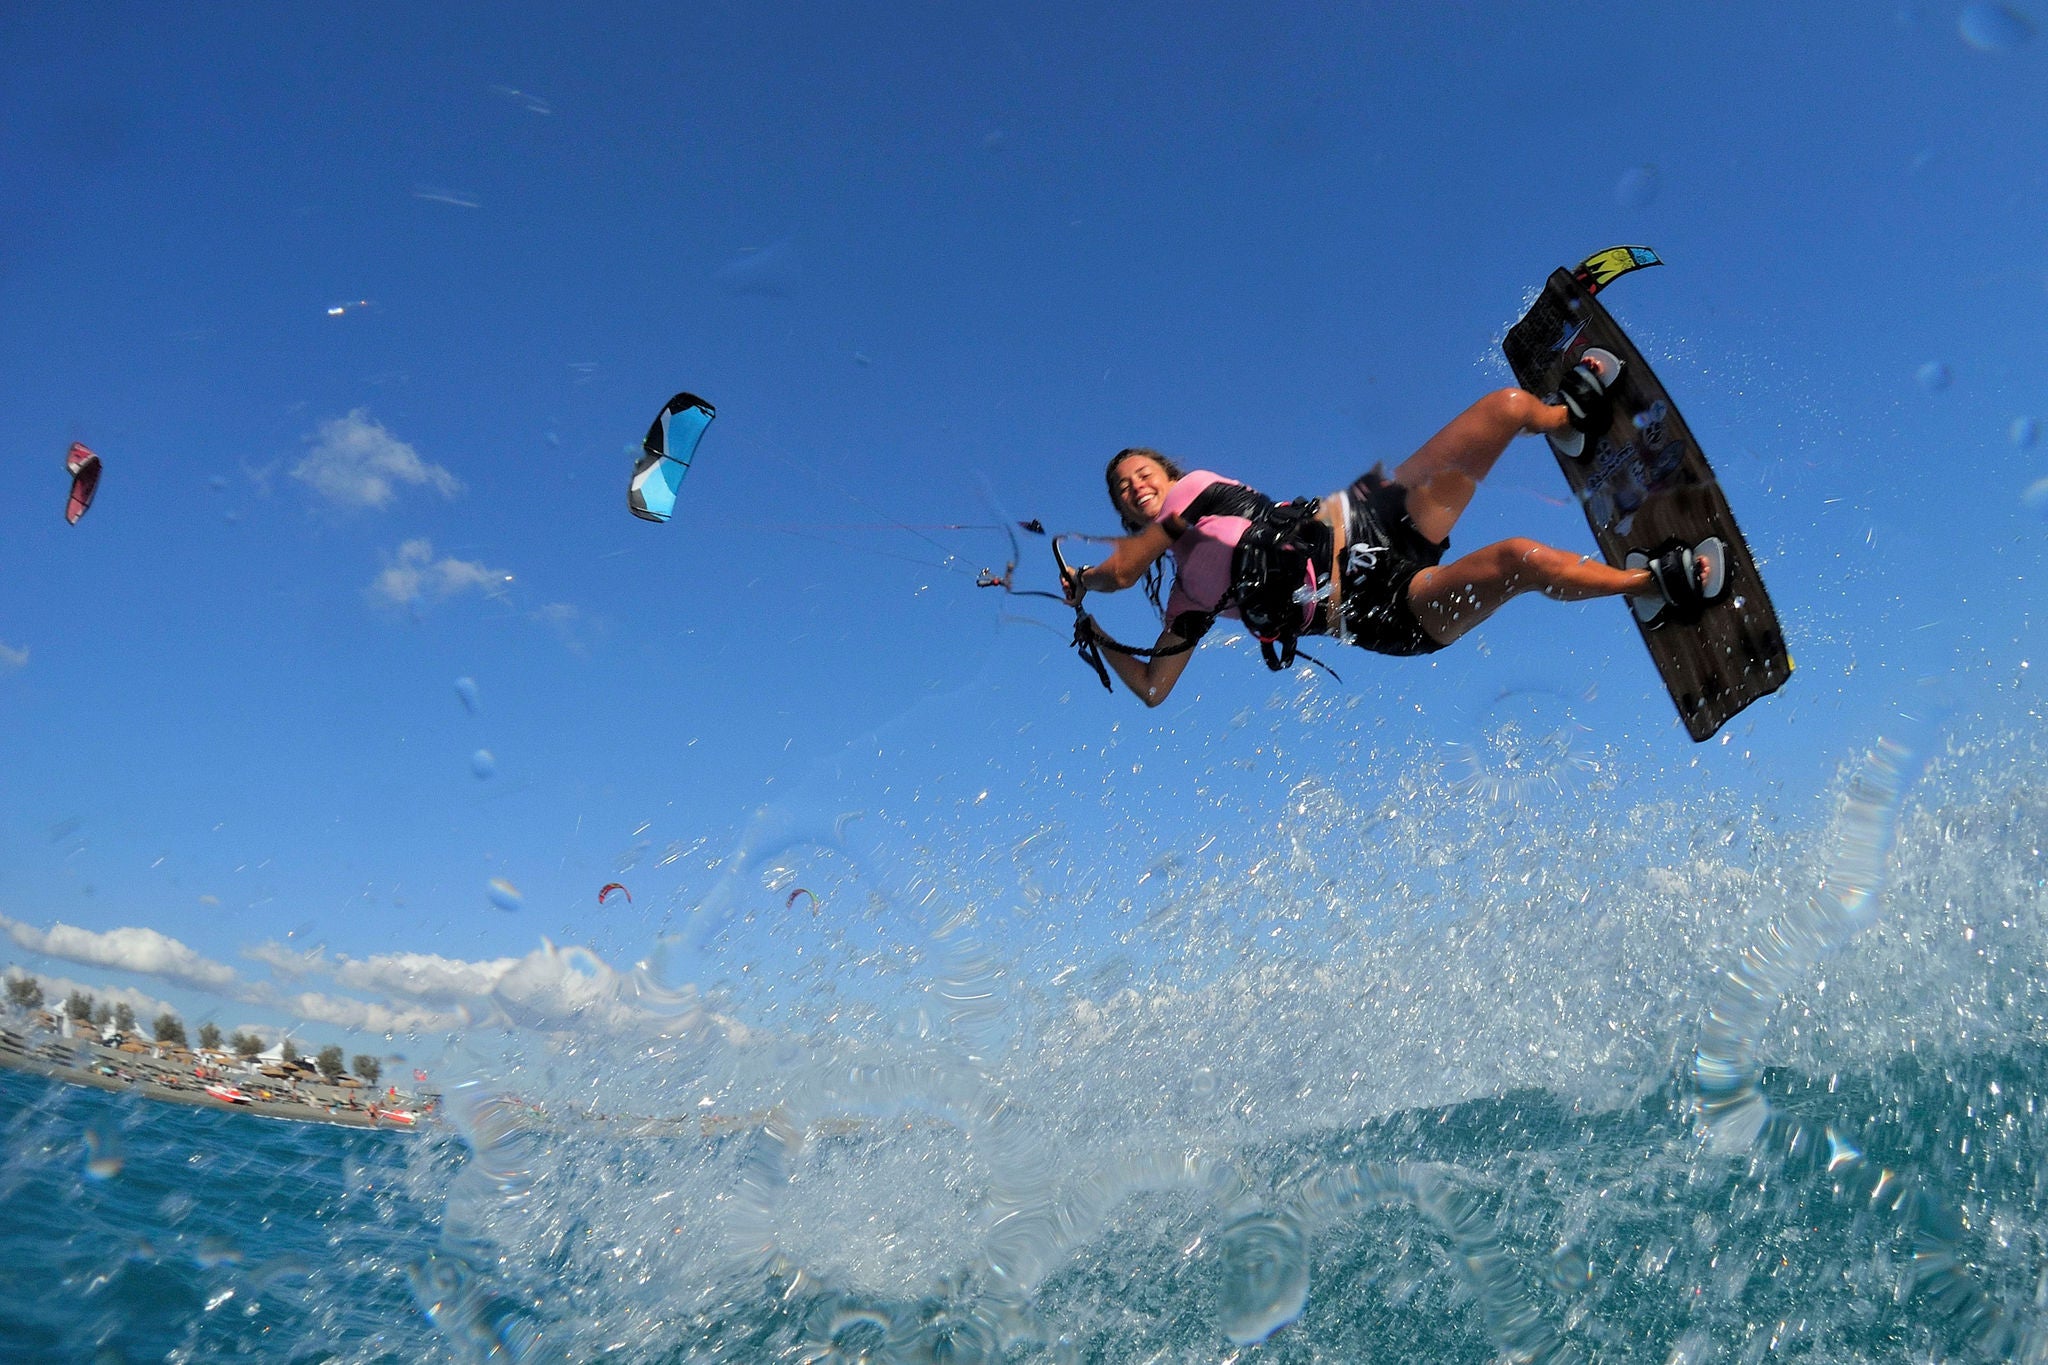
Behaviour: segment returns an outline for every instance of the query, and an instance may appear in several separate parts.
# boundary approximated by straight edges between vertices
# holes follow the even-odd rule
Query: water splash
[[[622,1035],[540,1014],[501,1090],[549,1096],[524,1195],[452,1198],[447,1247],[517,1306],[536,1282],[578,1286],[576,1308],[538,1317],[555,1339],[625,1341],[632,1353],[810,1360],[1176,1358],[1238,1336],[1345,1358],[1406,1340],[1425,1358],[1698,1360],[1705,1349],[1853,1353],[1858,1322],[1956,1345],[2028,1340],[2008,1254],[1989,1249],[1944,1163],[1901,1160],[1942,1115],[1981,1144],[2018,1110],[1962,1121],[1981,1101],[1893,1083],[1811,1120],[1829,1081],[1787,1098],[1782,1074],[1763,1071],[1764,1029],[1811,969],[1768,997],[1734,1066],[1760,1115],[1743,1163],[1703,1154],[1707,1087],[1691,1073],[1713,1039],[1697,1013],[1721,963],[1743,961],[1729,919],[1806,877],[1827,974],[1829,1018],[1779,1014],[1801,1063],[1814,1060],[1813,1029],[1867,1070],[1898,1051],[1872,1018],[1867,955],[1836,952],[1851,933],[1889,951],[1894,927],[1876,911],[1904,779],[1902,750],[1887,746],[1851,779],[1831,834],[1772,834],[1764,811],[1697,789],[1668,807],[1633,792],[1624,818],[1607,811],[1601,783],[1567,815],[1530,816],[1503,840],[1497,813],[1461,799],[1434,762],[1348,788],[1305,778],[1290,790],[1284,819],[1246,839],[1243,862],[1152,848],[1092,881],[1073,831],[946,845],[1017,881],[1041,848],[1054,860],[1011,914],[877,820],[858,841],[811,819],[736,876],[731,912],[687,964],[761,963],[752,941],[770,935],[804,954],[771,991],[734,972],[696,997],[739,1028],[716,1050],[666,1036],[647,1058]],[[1900,878],[1924,932],[1928,882],[1977,875],[1994,846],[2023,866],[2038,819],[2017,805],[2005,819],[1955,823],[1960,871],[1926,861],[1942,844],[1923,831]],[[791,875],[830,889],[822,917],[786,912]],[[1299,1234],[1241,1249],[1227,1232],[1263,1221]],[[1535,842],[1545,871],[1532,894],[1517,869]],[[2003,1218],[2024,1218],[2025,1190],[1996,1197]],[[1962,947],[1944,981],[1981,977]],[[1930,1040],[1928,1006],[1899,1036]],[[2048,1120],[1999,1140],[2015,1154]],[[1039,963],[1019,933],[1056,945]],[[1821,1309],[1836,1285],[1854,1307]]]
[[[1818,890],[1807,901],[1772,918],[1726,971],[1719,991],[1703,1023],[1692,1067],[1703,1121],[1717,1147],[1736,1151],[1755,1143],[1771,1113],[1761,1090],[1758,1050],[1765,1028],[1784,995],[1826,956],[1871,923],[1883,891],[1886,859],[1894,838],[1900,800],[1913,772],[1913,755],[1900,745],[1882,739],[1851,780],[1843,799],[1835,842]]]

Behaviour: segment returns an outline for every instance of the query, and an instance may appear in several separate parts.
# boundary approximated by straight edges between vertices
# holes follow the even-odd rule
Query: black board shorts
[[[1445,646],[1427,633],[1409,603],[1408,589],[1417,572],[1440,563],[1449,546],[1449,539],[1435,543],[1424,538],[1407,515],[1407,488],[1388,479],[1382,466],[1376,465],[1347,488],[1342,496],[1347,509],[1346,542],[1337,570],[1342,588],[1338,627],[1331,633],[1341,640],[1384,655],[1411,656],[1432,653]]]

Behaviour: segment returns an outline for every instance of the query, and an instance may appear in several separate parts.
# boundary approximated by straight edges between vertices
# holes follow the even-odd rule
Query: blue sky
[[[887,810],[942,862],[974,863],[986,835],[929,805],[954,787],[996,828],[1024,829],[1069,801],[1106,815],[1077,878],[1106,896],[1163,852],[1224,834],[1249,861],[1286,783],[1234,766],[1232,721],[1278,704],[1372,772],[1481,738],[1509,695],[1538,696],[1610,770],[1768,791],[1813,792],[1847,753],[1925,702],[1991,715],[2025,692],[2047,524],[2027,499],[2048,461],[2014,424],[2048,416],[2048,136],[2038,15],[1980,6],[1367,6],[1278,15],[1259,8],[814,6],[789,11],[355,6],[333,13],[14,5],[2,19],[0,354],[12,379],[0,443],[0,906],[20,968],[239,1025],[441,1024],[518,960],[547,977],[543,935],[624,967],[716,880],[718,861],[763,803]],[[1609,295],[1715,459],[1787,626],[1799,674],[1706,748],[1687,744],[1620,607],[1517,603],[1472,642],[1426,663],[1341,657],[1343,681],[1270,678],[1245,652],[1211,646],[1165,709],[1105,698],[1061,646],[1061,621],[972,586],[1008,549],[994,534],[891,529],[1007,515],[1108,532],[1099,470],[1120,445],[1148,443],[1284,495],[1325,491],[1406,452],[1506,374],[1497,341],[1550,269],[1617,241],[1653,244],[1670,263]],[[625,513],[630,451],[661,401],[686,388],[719,407],[674,522],[654,528]],[[1465,548],[1511,533],[1590,545],[1548,454],[1533,440],[1510,452],[1456,536]],[[62,454],[78,438],[106,460],[99,505],[66,527]],[[1333,762],[1305,738],[1269,765],[1284,775]],[[1104,613],[1130,636],[1150,629],[1134,600]],[[521,889],[516,911],[488,902],[492,877]],[[615,878],[636,902],[593,904]]]

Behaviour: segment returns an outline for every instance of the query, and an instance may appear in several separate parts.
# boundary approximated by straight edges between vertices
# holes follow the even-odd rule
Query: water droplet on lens
[[[238,1246],[228,1238],[219,1236],[210,1236],[201,1239],[193,1253],[193,1263],[203,1269],[213,1269],[225,1266],[238,1265],[242,1262],[243,1254]]]
[[[1716,1356],[1717,1350],[1713,1335],[1706,1330],[1697,1329],[1684,1335],[1673,1347],[1665,1365],[1702,1365]]]
[[[536,1153],[535,1110],[523,1101],[491,1091],[474,1082],[463,1082],[446,1095],[445,1113],[468,1146],[479,1173],[497,1193],[509,1200],[523,1198],[533,1187],[538,1157]]]
[[[2039,515],[2048,516],[2048,477],[2033,482],[2022,495],[2023,506],[2028,510]]]
[[[979,1304],[965,1300],[941,1299],[921,1305],[917,1311],[893,1323],[891,1335],[883,1347],[887,1354],[878,1358],[904,1362],[904,1365],[986,1365],[1002,1358],[995,1325]]]
[[[1545,683],[1504,688],[1492,696],[1463,708],[1461,735],[1447,743],[1449,774],[1459,790],[1483,795],[1502,804],[1517,806],[1541,792],[1560,794],[1599,767],[1587,740],[1591,730],[1578,720],[1570,697]]]
[[[1236,1222],[1218,1236],[1222,1277],[1218,1301],[1219,1327],[1232,1342],[1241,1345],[1257,1344],[1298,1317],[1305,1306],[1308,1289],[1308,1272],[1305,1239],[1299,1226],[1292,1219],[1268,1215],[1251,1215]]]
[[[887,1358],[884,1354],[894,1324],[888,1312],[881,1306],[847,1296],[824,1299],[813,1309],[806,1327],[801,1359],[820,1365],[862,1365]]]
[[[2015,418],[2008,431],[2011,443],[2020,448],[2031,448],[2037,443],[2039,432],[2039,425],[2036,418],[2031,417]]]
[[[2007,51],[2020,47],[2030,40],[2035,30],[2035,24],[2027,15],[2006,4],[1998,3],[1977,3],[1966,6],[1959,19],[1959,33],[1968,45],[1982,51]]]
[[[1578,1293],[1591,1284],[1591,1266],[1585,1253],[1569,1242],[1558,1247],[1552,1255],[1546,1277],[1553,1288],[1562,1293]]]
[[[1621,206],[1634,209],[1646,208],[1656,200],[1661,187],[1660,177],[1656,167],[1650,163],[1629,168],[1622,174],[1614,189],[1614,197]]]
[[[97,1181],[109,1180],[119,1175],[123,1167],[124,1157],[118,1134],[112,1129],[93,1127],[86,1132],[87,1159],[85,1165],[85,1173],[88,1178]]]
[[[466,711],[473,715],[480,711],[480,699],[477,685],[474,679],[468,676],[461,676],[454,681],[454,688]]]
[[[1937,361],[1930,361],[1919,368],[1915,376],[1922,388],[1929,392],[1937,392],[1947,389],[1953,381],[1952,371],[1947,364]]]
[[[743,249],[713,273],[715,281],[734,295],[752,295],[769,298],[788,298],[797,292],[803,276],[801,255],[793,237],[787,237],[763,247]]]
[[[473,774],[480,779],[488,779],[496,773],[495,757],[489,749],[479,749],[471,756],[470,765]]]
[[[487,884],[487,896],[491,903],[499,909],[507,911],[517,911],[523,904],[523,896],[515,886],[503,878],[492,878]]]
[[[1829,1148],[1827,1170],[1832,1173],[1845,1166],[1853,1165],[1861,1161],[1862,1152],[1849,1141],[1836,1133],[1831,1125],[1824,1130]]]
[[[1211,1068],[1201,1067],[1196,1072],[1191,1085],[1191,1091],[1196,1098],[1205,1099],[1213,1097],[1217,1088],[1217,1081],[1215,1073]]]

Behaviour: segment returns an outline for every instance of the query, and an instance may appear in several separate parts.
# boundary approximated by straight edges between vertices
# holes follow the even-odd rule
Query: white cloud
[[[746,1029],[734,1021],[705,1009],[695,988],[687,985],[675,991],[657,987],[641,973],[619,973],[586,948],[573,946],[561,949],[544,939],[540,948],[518,961],[494,987],[489,1001],[509,1022],[545,1030],[583,1029],[587,1031],[681,1037],[716,1035],[738,1043],[746,1040]]]
[[[26,666],[30,657],[30,650],[25,646],[17,649],[0,642],[0,672],[15,670]]]
[[[532,614],[534,620],[566,632],[580,620],[582,614],[579,608],[571,604],[563,603],[547,603],[536,609]]]
[[[268,1048],[292,1030],[282,1029],[274,1023],[243,1023],[232,1027],[222,1026],[223,1039],[231,1039],[237,1034],[244,1033],[257,1038]]]
[[[295,980],[311,974],[324,973],[327,969],[324,948],[317,947],[305,951],[295,950],[273,940],[268,941],[243,949],[240,956],[270,967],[279,976]]]
[[[519,960],[510,958],[472,962],[419,953],[395,953],[339,962],[332,971],[333,979],[342,986],[420,1001],[449,1003],[488,995],[507,974],[519,965]]]
[[[280,996],[271,1002],[277,1008],[304,1020],[370,1033],[406,1033],[441,1032],[460,1027],[469,1021],[460,1013],[445,1013],[414,1006],[398,1006],[314,992],[306,992],[289,996]]]
[[[161,1014],[179,1012],[167,1002],[133,988],[83,983],[64,976],[32,971],[17,964],[11,964],[3,971],[6,977],[31,977],[38,981],[44,994],[45,1008],[56,1010],[76,991],[91,996],[95,1002],[110,1005],[127,1004],[145,1029]]]
[[[57,922],[45,931],[0,915],[0,928],[24,949],[69,961],[159,977],[175,983],[218,992],[229,991],[239,979],[233,968],[206,958],[180,942],[146,927],[123,927],[100,933]]]
[[[707,1009],[695,988],[663,989],[639,971],[618,971],[585,947],[559,948],[546,940],[524,957],[468,961],[429,953],[397,952],[356,959],[317,948],[302,951],[271,940],[245,948],[241,956],[269,967],[280,981],[252,981],[153,929],[126,926],[99,933],[59,923],[44,930],[0,915],[0,930],[26,950],[75,962],[144,974],[303,1020],[371,1033],[436,1033],[478,1025],[617,1034],[747,1040],[746,1028]],[[145,1021],[171,1007],[127,988],[79,987],[67,980],[43,975],[46,995],[57,1001],[77,987],[109,1001],[127,1001]],[[377,999],[280,987],[317,977]]]
[[[601,638],[608,633],[603,619],[588,616],[577,606],[567,603],[556,602],[542,605],[529,614],[530,619],[550,629],[570,650],[580,653],[585,652],[585,638],[590,637]]]
[[[451,498],[461,491],[461,482],[445,468],[424,461],[411,445],[401,441],[359,408],[342,417],[321,423],[309,452],[290,472],[331,502],[350,508],[384,508],[395,499],[397,485],[426,485]]]
[[[706,1010],[693,987],[670,991],[654,986],[642,974],[620,972],[582,947],[559,948],[546,941],[524,957],[468,961],[424,953],[391,953],[354,960],[340,955],[330,961],[317,952],[299,954],[272,944],[248,951],[247,956],[285,961],[294,971],[328,976],[339,985],[401,1001],[456,1007],[456,1015],[392,1006],[391,1017],[420,1021],[399,1025],[352,1023],[343,1014],[354,1001],[334,1006],[335,1014],[313,1016],[368,1029],[448,1029],[464,1023],[489,1022],[554,1031],[568,1029],[677,1037],[711,1034],[742,1042],[746,1031],[733,1021]],[[304,1009],[309,996],[275,1002],[282,1008]]]
[[[394,606],[406,606],[428,599],[445,599],[471,590],[494,596],[501,594],[514,575],[473,561],[462,561],[447,555],[436,561],[430,540],[419,538],[402,543],[368,591],[372,597]]]

